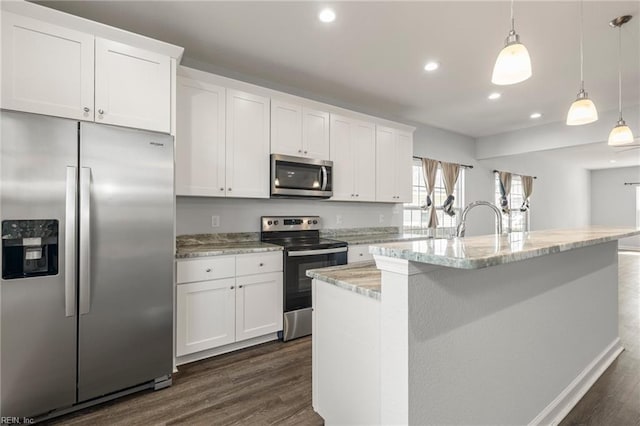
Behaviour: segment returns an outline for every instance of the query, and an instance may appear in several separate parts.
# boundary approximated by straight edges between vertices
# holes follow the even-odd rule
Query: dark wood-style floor
[[[311,341],[309,337],[285,343],[273,342],[245,350],[181,366],[172,387],[156,392],[147,391],[63,417],[51,423],[62,425],[153,425],[157,424],[224,425],[322,425],[323,421],[311,408]],[[619,273],[620,283],[620,335],[626,349],[563,421],[560,425],[640,426],[640,253],[620,253]]]

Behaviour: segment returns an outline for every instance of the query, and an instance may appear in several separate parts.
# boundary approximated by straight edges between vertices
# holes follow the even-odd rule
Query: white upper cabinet
[[[2,91],[1,104],[2,108],[17,110],[81,120],[94,121],[94,36],[18,15],[3,10],[2,15]]]
[[[232,89],[227,89],[226,159],[226,196],[231,197],[258,198],[269,198],[269,169],[270,165],[269,152],[270,106],[270,98]]]
[[[297,104],[276,99],[272,99],[271,104],[271,153],[325,160],[329,160],[329,113],[310,108]]]
[[[345,201],[375,201],[376,157],[375,124],[337,115],[331,113],[331,123],[330,152],[333,163],[333,195],[332,200]]]
[[[411,202],[412,194],[412,180],[411,182],[413,148],[412,147],[412,134],[398,130],[381,126],[377,126],[376,131],[376,201],[389,202]]]
[[[225,196],[226,192],[225,179],[225,162],[226,90],[222,87],[179,76],[177,80],[176,151],[176,194],[191,196]]]
[[[97,122],[170,133],[171,92],[171,62],[169,57],[108,40],[96,38],[95,55],[95,116]]]
[[[330,160],[330,124],[329,113],[327,112],[305,107],[303,107],[302,114],[302,128],[303,132],[302,137],[302,141],[303,153],[305,157],[322,160]]]

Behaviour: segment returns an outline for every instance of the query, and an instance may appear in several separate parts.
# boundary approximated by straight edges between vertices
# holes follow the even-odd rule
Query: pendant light
[[[609,23],[611,27],[617,27],[619,30],[618,57],[618,78],[619,100],[619,119],[616,126],[611,131],[608,138],[608,146],[619,146],[633,143],[634,139],[632,131],[626,124],[622,116],[622,84],[621,80],[622,74],[621,70],[622,66],[621,53],[622,48],[621,35],[621,26],[630,21],[632,17],[631,15],[625,15],[616,18]]]
[[[595,105],[584,90],[583,59],[583,0],[581,0],[580,5],[580,79],[581,81],[580,90],[577,95],[577,99],[572,103],[568,112],[566,122],[567,125],[581,125],[595,122],[598,118],[598,114]]]
[[[497,85],[509,85],[518,83],[528,79],[532,74],[530,57],[528,51],[524,45],[520,43],[519,36],[514,29],[513,4],[514,0],[511,0],[511,29],[505,41],[505,47],[500,51],[494,67],[491,82]]]

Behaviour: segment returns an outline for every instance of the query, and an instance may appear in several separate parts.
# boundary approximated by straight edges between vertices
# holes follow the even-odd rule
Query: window
[[[441,168],[438,166],[433,197],[433,201],[436,208],[436,212],[438,219],[438,225],[434,237],[444,238],[454,236],[464,202],[463,198],[464,178],[464,168],[460,168],[460,173],[454,191],[454,206],[455,216],[451,217],[443,211],[442,207],[447,197]],[[404,228],[409,231],[427,230],[430,210],[420,208],[425,205],[427,193],[422,171],[422,164],[420,160],[415,160],[413,167],[413,181],[412,202],[404,204]]]
[[[524,195],[521,177],[517,175],[512,175],[511,188],[509,196],[507,197],[509,202],[510,214],[502,214],[503,230],[506,232],[524,232],[529,231],[529,209],[525,212],[520,211],[520,208],[524,200]],[[500,206],[500,200],[501,196],[500,191],[500,184],[499,175],[495,172],[495,202],[497,206]]]

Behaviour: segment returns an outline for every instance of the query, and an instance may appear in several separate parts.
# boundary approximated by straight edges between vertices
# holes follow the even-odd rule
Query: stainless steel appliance
[[[271,154],[271,197],[296,197],[329,198],[333,195],[332,190],[332,169],[333,163],[330,161],[319,160],[275,154]]]
[[[311,334],[312,298],[311,278],[306,276],[306,270],[346,264],[347,260],[347,243],[329,239],[320,238],[321,220],[318,216],[274,216],[261,218],[261,241],[284,246],[284,313],[283,330],[280,337],[285,341]]]
[[[172,304],[174,196],[173,183],[173,138],[167,135],[3,110],[0,114],[0,221],[2,225],[2,278],[0,282],[0,414],[4,417],[49,417],[146,388],[160,388],[171,384],[172,360]]]

